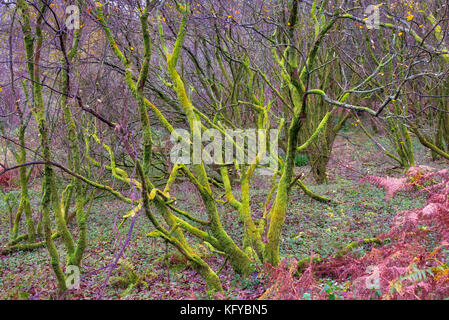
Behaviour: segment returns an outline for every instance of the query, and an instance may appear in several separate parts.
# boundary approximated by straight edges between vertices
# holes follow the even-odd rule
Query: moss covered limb
[[[28,239],[28,234],[19,237],[14,241],[7,244],[8,245],[0,249],[0,255],[6,255],[11,254],[15,252],[22,251],[31,251],[46,246],[46,241],[42,241],[29,243],[18,243],[18,241],[20,241]],[[53,240],[59,237],[59,233],[53,233],[51,237],[52,239]]]
[[[176,221],[177,223],[180,227],[196,237],[211,244],[211,245],[215,247],[219,247],[219,243],[218,243],[217,239],[216,239],[208,233],[193,226],[181,219],[177,217],[176,216]]]
[[[355,248],[368,244],[381,244],[383,243],[382,240],[381,240],[377,238],[367,238],[360,241],[355,241],[349,244],[340,250],[339,250],[335,256],[336,258],[340,258],[342,257]]]
[[[41,242],[30,243],[22,244],[18,244],[0,249],[0,255],[6,255],[11,254],[18,251],[30,251],[45,246],[46,242],[45,241],[41,241]]]
[[[306,142],[305,142],[300,146],[297,148],[297,152],[300,152],[306,150],[317,138],[321,132],[326,126],[328,122],[330,117],[334,110],[331,111],[326,113],[325,115],[319,124],[316,129]]]
[[[242,205],[238,200],[236,200],[233,194],[230,179],[229,180],[228,168],[225,166],[221,166],[220,169],[221,174],[225,190],[225,194],[227,202],[234,208],[238,210],[240,210]]]
[[[308,188],[304,183],[303,181],[299,179],[299,180],[296,181],[296,183],[304,192],[307,195],[313,199],[317,201],[325,203],[329,203],[333,202],[333,200],[315,193]]]
[[[299,114],[297,114],[292,121],[289,131],[287,155],[282,174],[278,185],[278,189],[274,204],[268,216],[269,227],[267,236],[268,238],[268,242],[265,246],[264,255],[264,260],[274,266],[278,264],[280,260],[279,253],[279,247],[282,230],[285,221],[289,198],[289,192],[290,186],[293,176],[294,163],[297,145],[297,136],[301,125],[300,123]]]
[[[12,240],[8,242],[6,246],[12,246],[21,242],[25,240],[28,240],[28,234],[24,234],[16,237]]]
[[[144,58],[137,83],[137,90],[136,94],[140,112],[140,117],[143,133],[143,150],[144,148],[143,166],[145,173],[148,174],[151,163],[152,149],[152,136],[147,107],[144,98],[144,86],[148,75],[150,58],[151,58],[151,44],[147,22],[149,16],[148,5],[143,11],[140,17],[141,26],[144,45]]]
[[[437,147],[437,146],[428,140],[424,135],[418,128],[417,126],[412,126],[411,131],[416,135],[419,140],[423,145],[441,156],[446,159],[449,160],[449,153],[446,152]]]

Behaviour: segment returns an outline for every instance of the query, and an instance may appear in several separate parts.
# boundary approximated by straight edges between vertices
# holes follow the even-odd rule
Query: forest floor
[[[424,205],[424,199],[401,193],[389,202],[384,201],[384,191],[360,182],[361,178],[369,174],[381,176],[402,174],[393,170],[394,164],[361,133],[344,132],[336,139],[333,155],[328,167],[329,183],[322,185],[314,185],[309,173],[310,168],[306,165],[296,170],[306,174],[305,181],[313,191],[337,201],[337,205],[325,205],[310,199],[299,189],[293,189],[281,246],[281,253],[284,258],[294,258],[298,260],[313,253],[318,253],[323,257],[332,256],[342,247],[354,241],[375,236],[388,230],[396,212]],[[125,257],[140,280],[135,287],[127,289],[118,285],[105,284],[109,271],[108,266],[122,247],[130,226],[129,220],[118,231],[116,227],[129,207],[107,196],[94,203],[88,222],[88,245],[83,262],[80,289],[70,292],[70,299],[208,299],[203,280],[188,266],[177,260],[174,249],[158,239],[146,236],[152,229],[151,224],[143,214],[137,215],[130,242],[125,250]],[[18,252],[0,257],[0,299],[41,299],[56,298],[57,284],[49,263],[48,253],[44,247],[30,252]],[[243,279],[233,273],[228,263],[219,271],[227,299],[257,299],[267,287],[266,272],[256,272],[248,279]],[[182,183],[176,186],[180,206],[192,212],[204,213],[199,204],[198,195],[191,186]],[[241,239],[240,232],[241,228],[237,212],[227,207],[219,207],[225,228],[234,239]],[[255,215],[259,215],[269,186],[268,181],[259,181],[256,189],[252,190],[251,205]],[[5,202],[2,197],[0,204],[0,245],[6,244],[9,236],[9,219]],[[415,146],[416,164],[440,168],[445,164],[441,161],[433,162],[428,151],[416,142]],[[206,260],[216,271],[222,267],[224,259],[206,252]],[[32,207],[38,209],[39,191],[32,191]],[[65,260],[62,240],[55,240],[61,254],[61,261]],[[127,270],[114,270],[111,276],[123,275]],[[354,253],[362,255],[367,248],[361,247]],[[11,190],[11,197],[17,197],[19,191]],[[322,279],[323,286],[330,283],[331,279]],[[340,289],[344,291],[343,284],[333,284]]]

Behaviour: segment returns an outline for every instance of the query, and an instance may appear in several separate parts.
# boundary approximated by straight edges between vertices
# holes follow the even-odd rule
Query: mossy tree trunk
[[[69,144],[69,168],[76,174],[81,174],[81,153],[80,144],[77,137],[77,131],[75,122],[72,116],[72,112],[67,97],[71,96],[70,84],[71,68],[73,60],[76,56],[81,35],[81,29],[77,29],[74,34],[74,38],[70,50],[67,49],[67,34],[61,34],[59,37],[60,45],[63,57],[61,59],[62,66],[61,75],[61,90],[62,94],[60,103],[63,111],[65,123],[66,132]],[[74,177],[71,182],[71,186],[65,198],[61,199],[64,210],[64,219],[67,224],[68,210],[72,195],[72,186],[75,199],[75,213],[78,229],[78,238],[75,247],[69,255],[66,262],[70,265],[80,266],[84,251],[87,245],[87,220],[89,212],[83,209],[86,203],[87,189],[83,187],[82,182],[78,179]],[[77,5],[81,13],[83,0],[77,0]]]
[[[28,4],[25,0],[18,0],[17,4],[22,20],[22,29],[27,61],[28,71],[32,84],[33,90],[32,111],[38,126],[39,135],[43,156],[46,161],[51,161],[52,158],[44,107],[42,95],[42,88],[40,82],[40,57],[43,39],[41,25],[48,7],[44,4],[41,8],[40,13],[36,21],[35,33],[33,36],[30,20],[31,15]],[[54,179],[53,169],[48,163],[44,167],[44,174],[42,186],[42,190],[43,196],[41,201],[42,211],[42,217],[46,247],[49,253],[51,265],[58,281],[60,291],[63,292],[66,290],[65,276],[59,262],[59,254],[52,238],[52,232],[50,214],[50,208],[60,212],[55,212],[56,219],[59,220],[59,224],[65,224],[62,218],[60,210],[56,185]]]

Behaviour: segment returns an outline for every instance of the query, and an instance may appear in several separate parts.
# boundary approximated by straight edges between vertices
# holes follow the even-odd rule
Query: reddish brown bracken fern
[[[404,178],[379,177],[367,176],[364,180],[384,189],[388,200],[400,191],[415,192],[426,197],[426,205],[421,208],[398,212],[395,216],[389,231],[377,237],[384,243],[380,248],[373,248],[361,258],[354,258],[351,253],[329,259],[316,264],[311,263],[299,279],[293,277],[296,263],[282,264],[273,272],[273,283],[263,296],[265,298],[301,299],[307,291],[313,299],[326,298],[317,282],[321,278],[331,278],[341,283],[351,283],[350,288],[341,294],[344,299],[441,299],[449,297],[449,264],[447,260],[449,255],[449,170],[437,170],[419,165],[409,169]]]

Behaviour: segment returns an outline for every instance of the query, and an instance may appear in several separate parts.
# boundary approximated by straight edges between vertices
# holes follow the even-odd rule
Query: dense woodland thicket
[[[420,1],[272,0],[129,0],[103,1],[77,0],[0,0],[0,182],[2,190],[0,230],[0,272],[4,298],[123,298],[153,298],[338,299],[449,299],[449,174],[446,168],[449,157],[449,3],[445,0]],[[270,138],[231,144],[236,153],[254,153],[246,163],[221,157],[216,147],[212,160],[207,150],[229,137],[229,132],[248,129],[272,133]],[[172,161],[173,146],[182,140],[194,150],[200,141],[200,161]],[[26,272],[46,281],[44,287],[22,281]],[[81,270],[80,283],[73,287],[76,271]]]

